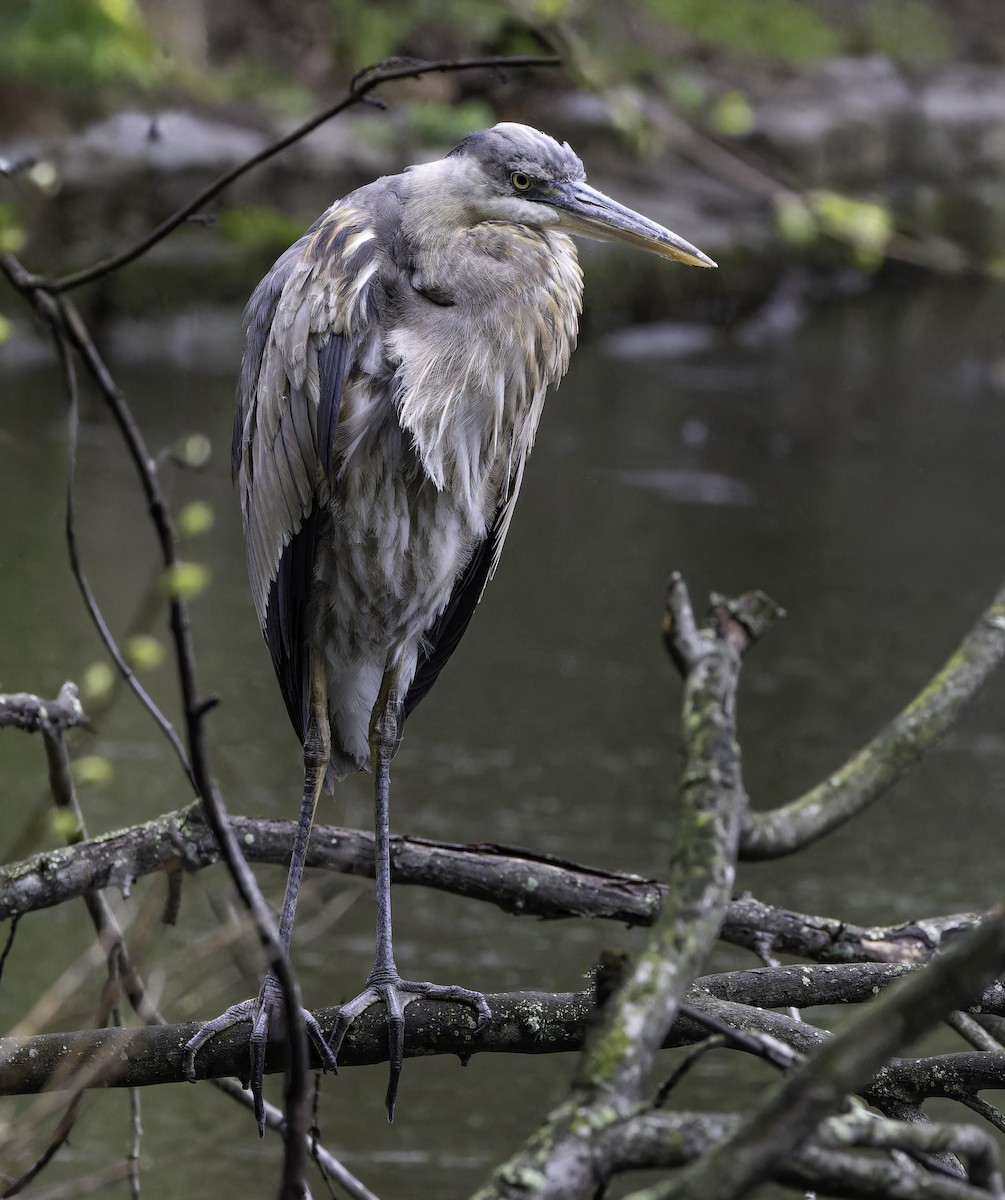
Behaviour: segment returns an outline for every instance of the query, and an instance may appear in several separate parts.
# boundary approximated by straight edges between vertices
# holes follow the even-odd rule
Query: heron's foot
[[[371,1005],[381,1002],[385,1005],[387,1016],[390,1073],[385,1102],[389,1121],[393,1121],[394,1112],[403,1059],[404,1037],[404,1008],[415,999],[423,997],[439,1001],[458,1002],[472,1007],[478,1015],[477,1034],[492,1020],[492,1014],[484,995],[479,992],[452,985],[441,985],[403,980],[395,973],[373,971],[368,979],[366,988],[359,996],[340,1007],[330,1039],[331,1052],[337,1057],[347,1032],[355,1020]]]
[[[251,1023],[249,1085],[253,1095],[255,1115],[260,1135],[264,1135],[265,1113],[263,1090],[265,1058],[270,1032],[284,1029],[284,1008],[281,989],[271,969],[267,974],[258,997],[232,1006],[218,1017],[206,1023],[184,1047],[181,1070],[189,1081],[196,1082],[195,1058],[199,1050],[215,1036],[241,1023]],[[321,1057],[324,1068],[338,1073],[336,1058],[314,1016],[308,1010],[301,1008],[301,1018],[309,1038]]]

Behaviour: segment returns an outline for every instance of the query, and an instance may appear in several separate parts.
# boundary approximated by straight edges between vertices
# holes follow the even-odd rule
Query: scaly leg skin
[[[399,742],[401,702],[392,689],[392,673],[389,669],[385,677],[371,729],[371,752],[375,781],[375,863],[377,915],[375,960],[362,993],[340,1008],[330,1041],[332,1051],[336,1057],[348,1030],[361,1013],[376,1002],[383,1002],[387,1012],[390,1075],[385,1102],[390,1122],[393,1118],[403,1059],[404,1037],[404,1008],[418,996],[469,1004],[478,1014],[477,1034],[491,1019],[491,1010],[482,994],[462,987],[402,980],[396,968],[393,955],[390,886],[389,777],[391,760]]]
[[[330,1040],[331,1050],[336,1057],[348,1030],[357,1017],[374,1003],[384,1002],[387,1013],[390,1073],[385,1102],[389,1122],[393,1122],[404,1052],[404,1008],[413,1000],[421,996],[440,1001],[452,1001],[470,1005],[477,1012],[479,1020],[475,1030],[476,1035],[492,1020],[492,1014],[483,994],[462,987],[404,980],[400,978],[392,960],[389,976],[378,970],[376,963],[370,973],[364,991],[340,1008]]]
[[[264,1136],[265,1116],[263,1086],[265,1058],[270,1028],[282,1028],[284,1024],[284,1008],[281,988],[271,968],[265,978],[259,996],[232,1006],[218,1017],[204,1025],[186,1045],[183,1052],[182,1069],[186,1078],[193,1083],[197,1081],[195,1058],[199,1050],[216,1035],[242,1023],[251,1023],[249,1081],[253,1093],[255,1114],[260,1134]],[[300,1013],[307,1034],[320,1056],[325,1068],[337,1073],[337,1061],[317,1021],[307,1009],[301,1008]]]
[[[330,735],[323,667],[312,654],[310,704],[307,733],[304,744],[305,782],[279,925],[278,938],[281,949],[288,956],[302,875],[316,808],[330,756]],[[254,1107],[260,1135],[264,1137],[265,1117],[263,1090],[265,1055],[271,1029],[282,1028],[284,1015],[283,998],[277,978],[270,967],[258,998],[239,1003],[202,1027],[184,1048],[182,1066],[186,1078],[195,1083],[195,1054],[215,1035],[243,1022],[251,1022],[249,1083],[254,1099]],[[306,1009],[300,1009],[307,1034],[319,1053],[326,1068],[337,1072],[337,1061],[315,1019]]]

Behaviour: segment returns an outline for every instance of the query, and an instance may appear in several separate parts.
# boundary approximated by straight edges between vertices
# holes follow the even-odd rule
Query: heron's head
[[[467,136],[448,156],[443,165],[465,192],[466,204],[477,213],[480,220],[496,220],[557,229],[598,240],[631,244],[664,257],[702,267],[716,267],[716,263],[676,234],[605,195],[587,184],[583,164],[567,143],[562,144],[546,134],[517,123],[503,123]]]

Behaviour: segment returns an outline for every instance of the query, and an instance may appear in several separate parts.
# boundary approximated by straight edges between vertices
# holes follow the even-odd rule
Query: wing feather
[[[458,578],[446,607],[436,622],[424,635],[417,671],[403,703],[406,718],[433,686],[440,672],[458,645],[481,598],[497,557],[497,531],[499,523],[497,518],[490,533],[476,548],[465,569]]]
[[[335,436],[346,378],[372,319],[370,285],[377,271],[380,250],[367,212],[340,201],[277,261],[253,294],[245,313],[245,348],[238,390],[232,449],[233,470],[240,489],[252,596],[290,716],[301,740],[307,723],[307,621],[319,520],[318,495],[333,468]]]

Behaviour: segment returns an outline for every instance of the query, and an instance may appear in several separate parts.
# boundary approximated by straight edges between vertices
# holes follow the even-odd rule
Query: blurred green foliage
[[[407,124],[416,142],[426,145],[440,146],[455,144],[470,132],[493,124],[496,118],[491,108],[484,102],[477,100],[465,100],[458,103],[450,103],[434,101],[418,104],[409,104],[407,110]]]
[[[246,250],[259,251],[265,254],[278,254],[302,236],[305,231],[302,223],[273,207],[258,205],[246,205],[221,212],[216,221],[216,227],[227,237]]]
[[[838,33],[804,0],[731,0],[727,3],[710,3],[706,0],[644,0],[649,11],[660,20],[709,45],[745,54],[775,57],[796,63],[817,60],[837,53],[840,45]]]
[[[804,250],[826,236],[846,246],[852,262],[859,270],[874,272],[882,265],[891,239],[895,231],[892,211],[885,203],[875,200],[864,200],[827,190],[814,190],[802,195],[786,191],[779,194],[775,201],[777,227],[784,240]]]
[[[17,212],[11,204],[5,203],[0,203],[0,253],[17,253],[23,246],[25,239],[25,233]]]
[[[755,122],[754,112],[749,101],[741,92],[734,90],[725,93],[716,100],[709,113],[709,122],[716,132],[728,137],[737,137],[745,135],[751,131]]]
[[[203,564],[189,561],[179,561],[161,574],[159,581],[159,589],[162,595],[183,600],[191,599],[203,592],[209,585],[211,577],[209,569]]]
[[[150,670],[155,669],[163,663],[167,653],[163,642],[157,638],[147,634],[137,634],[127,640],[123,647],[123,652],[127,662],[136,670]]]
[[[398,0],[377,4],[364,0],[330,0],[334,20],[338,56],[347,65],[357,70],[393,55],[419,53],[423,48],[415,39],[430,30],[435,40],[437,33],[446,53],[460,41],[465,47],[492,47],[502,53],[537,48],[521,43],[526,18],[541,19],[541,10],[536,3],[527,4],[488,2],[484,0]],[[543,8],[565,12],[565,0],[558,0]]]
[[[144,25],[136,0],[4,0],[0,7],[0,73],[11,79],[67,90],[89,85],[127,84],[145,88],[162,78],[164,58]]]
[[[903,62],[918,64],[943,61],[949,58],[953,51],[949,27],[944,17],[926,0],[871,0],[864,10],[863,23],[864,41],[871,50]]]
[[[342,75],[390,57],[532,52],[551,46],[565,54],[570,73],[589,85],[656,81],[685,100],[694,77],[687,74],[689,58],[717,53],[800,65],[845,53],[883,53],[910,63],[938,60],[953,54],[956,19],[951,9],[925,0],[849,0],[840,6],[820,0],[632,0],[616,5],[600,0],[327,0],[328,23],[310,26],[313,53]],[[23,84],[79,94],[86,89],[148,88],[169,83],[210,99],[257,96],[282,109],[297,110],[310,103],[308,82],[279,51],[277,16],[265,1],[246,0],[247,37],[230,17],[189,15],[185,23],[205,21],[207,45],[216,37],[229,46],[224,60],[194,67],[175,46],[159,46],[143,18],[154,15],[154,0],[0,0],[0,75]],[[291,30],[298,26],[295,8],[287,18]],[[722,113],[724,124],[740,113],[736,109]],[[430,130],[430,141],[445,140],[442,132]],[[314,67],[315,82],[325,76]]]

